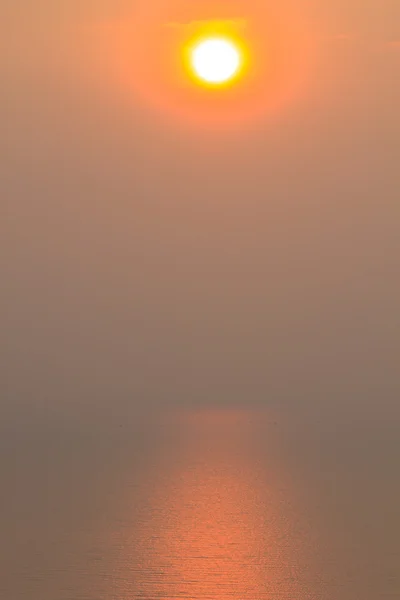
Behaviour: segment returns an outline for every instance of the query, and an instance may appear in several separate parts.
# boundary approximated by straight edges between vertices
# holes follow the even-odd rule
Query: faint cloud
[[[326,43],[341,43],[345,44],[350,43],[359,43],[361,40],[359,33],[353,32],[347,32],[344,31],[340,32],[334,32],[326,33],[328,32],[322,33],[317,36],[321,42]]]
[[[395,54],[400,53],[400,39],[396,39],[392,40],[381,40],[376,42],[375,47],[376,50],[381,53],[388,54]]]
[[[341,41],[352,41],[356,40],[358,36],[354,33],[340,33],[333,35],[331,39]]]
[[[177,22],[175,21],[165,23],[164,27],[175,28],[196,28],[208,26],[217,28],[220,27],[230,27],[239,28],[247,26],[247,20],[242,18],[235,18],[233,19],[219,19],[215,20],[213,19],[191,20]]]
[[[345,43],[349,43],[358,44],[364,41],[362,37],[359,32],[337,32],[328,37],[332,42]]]
[[[388,40],[370,37],[362,35],[356,32],[340,32],[330,34],[321,38],[327,42],[332,43],[344,43],[355,44],[365,50],[376,52],[395,51],[395,52],[400,51],[400,38],[396,39]]]
[[[396,40],[392,40],[386,43],[386,45],[389,49],[396,50],[400,50],[400,39]]]

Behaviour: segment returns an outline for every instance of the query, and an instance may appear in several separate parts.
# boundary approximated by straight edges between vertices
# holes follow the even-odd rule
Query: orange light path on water
[[[276,600],[276,593],[283,597],[300,597],[302,591],[296,575],[299,558],[286,540],[290,540],[292,523],[287,509],[282,511],[276,472],[269,472],[270,486],[265,488],[265,473],[258,467],[253,455],[249,457],[247,436],[252,436],[254,427],[245,411],[206,411],[182,419],[182,426],[187,432],[183,456],[178,457],[175,469],[164,472],[155,488],[151,492],[151,503],[141,529],[131,541],[142,560],[136,567],[132,597],[157,597],[175,600],[186,598],[193,600]]]

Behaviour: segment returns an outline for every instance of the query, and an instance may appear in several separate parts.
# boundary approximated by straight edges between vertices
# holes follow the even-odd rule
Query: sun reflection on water
[[[289,502],[286,506],[279,488],[279,476],[263,462],[262,467],[248,447],[256,426],[245,412],[208,412],[183,418],[180,423],[184,429],[179,456],[174,464],[163,470],[142,521],[139,537],[132,541],[137,552],[133,598],[159,598],[165,600],[191,599],[218,600],[253,600],[302,597],[297,573],[301,551],[291,539],[292,517]]]

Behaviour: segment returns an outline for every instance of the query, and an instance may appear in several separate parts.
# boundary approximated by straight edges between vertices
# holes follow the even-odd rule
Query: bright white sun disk
[[[234,43],[224,39],[214,38],[200,42],[192,52],[192,63],[195,73],[203,80],[208,83],[215,84],[221,84],[233,78],[239,69],[241,61],[241,57],[239,52]]]

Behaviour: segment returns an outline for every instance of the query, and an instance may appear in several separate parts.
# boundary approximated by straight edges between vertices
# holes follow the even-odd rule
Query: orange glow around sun
[[[282,0],[277,9],[273,4],[255,0],[249,4],[247,0],[201,0],[189,3],[182,0],[141,0],[131,17],[97,27],[96,57],[98,69],[114,80],[109,84],[133,106],[138,102],[167,116],[201,125],[226,126],[274,114],[299,97],[306,86],[310,63],[310,38],[291,8],[290,0]]]

